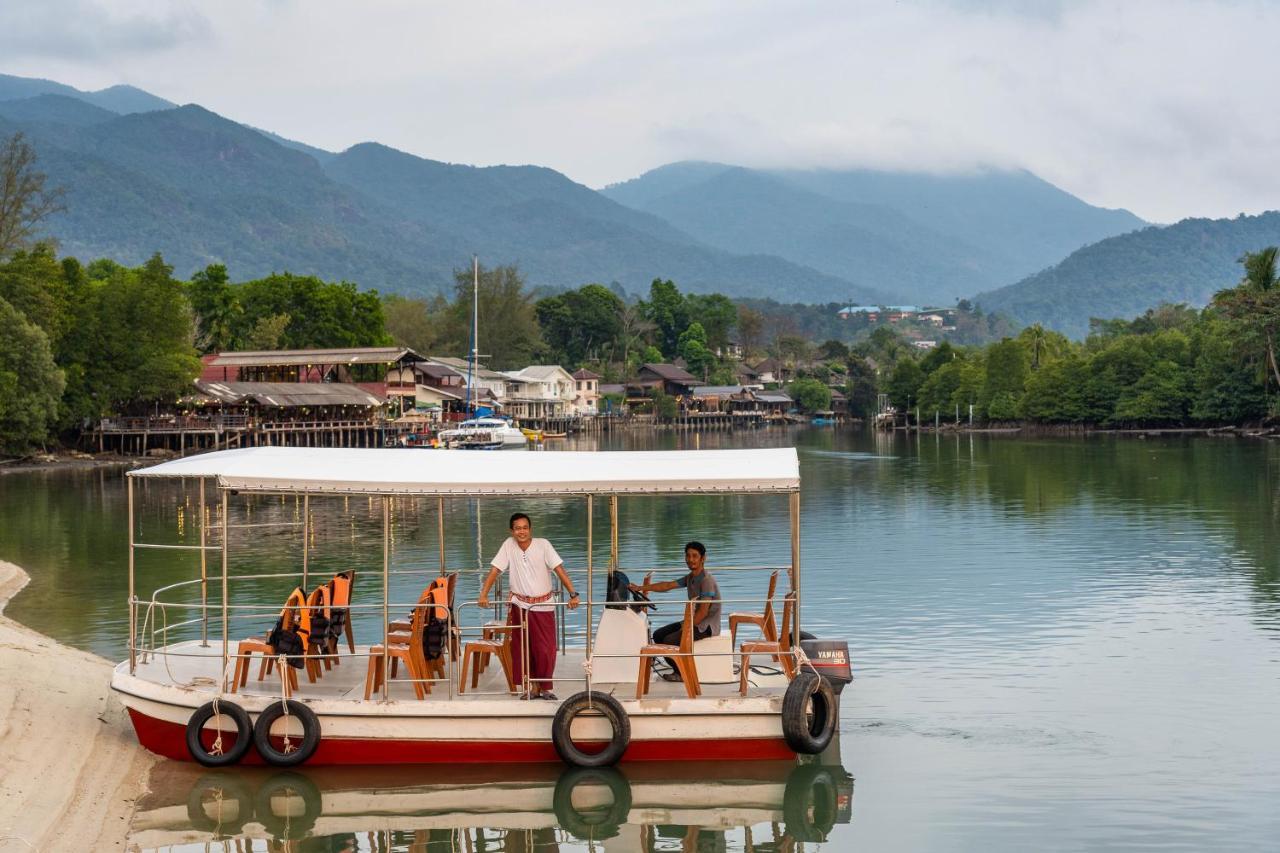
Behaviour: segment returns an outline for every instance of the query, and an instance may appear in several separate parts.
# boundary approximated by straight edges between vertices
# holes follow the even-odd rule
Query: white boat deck
[[[503,713],[553,714],[558,703],[540,700],[526,701],[508,691],[500,663],[493,657],[472,691],[469,672],[466,692],[458,691],[461,663],[447,663],[450,681],[434,681],[425,700],[418,700],[404,667],[399,667],[399,677],[390,680],[386,698],[393,702],[424,706],[421,711],[431,713],[427,708],[459,703],[498,702],[509,706]],[[139,681],[163,687],[183,688],[201,693],[216,693],[222,672],[222,643],[213,640],[205,647],[198,640],[176,643],[139,657],[135,675]],[[635,682],[592,682],[592,689],[613,694],[620,701],[638,706],[636,710],[655,705],[669,706],[672,700],[713,704],[756,705],[762,700],[771,703],[779,701],[787,683],[783,675],[752,675],[747,697],[739,697],[738,683],[703,684],[701,698],[689,700],[683,684],[652,676],[646,700],[635,701]],[[298,687],[294,698],[311,701],[364,703],[370,647],[358,645],[354,655],[341,648],[336,665],[326,670],[321,663],[321,676],[313,683],[308,682],[305,669],[297,669]],[[582,648],[571,648],[558,655],[553,690],[561,700],[587,688]],[[248,683],[236,692],[245,706],[254,709],[280,697],[282,686],[277,667],[260,682],[258,678],[262,655],[252,655]],[[368,704],[384,702],[381,688],[372,695]],[[228,686],[235,661],[233,657],[227,668]],[[127,673],[127,662],[117,668]],[[229,652],[235,654],[236,644],[232,642]],[[757,663],[769,665],[767,657]]]

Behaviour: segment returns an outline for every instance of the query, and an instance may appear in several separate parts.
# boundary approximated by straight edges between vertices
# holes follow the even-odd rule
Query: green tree
[[[656,279],[651,283],[649,299],[641,304],[645,317],[653,324],[657,338],[656,342],[666,358],[674,358],[678,351],[679,335],[687,328],[689,320],[688,307],[683,297],[674,283],[669,280]]]
[[[810,413],[830,410],[832,396],[830,388],[817,379],[799,379],[787,385],[787,392],[801,410]]]
[[[0,297],[23,314],[25,318],[45,332],[55,354],[70,326],[69,297],[64,269],[57,259],[52,247],[47,244],[38,244],[31,249],[14,252],[7,262],[0,264]]]
[[[1025,348],[1015,339],[1006,338],[987,347],[985,377],[978,399],[979,410],[987,417],[996,420],[1007,420],[1016,417],[1017,405],[1024,393],[1028,370],[1028,356]],[[991,411],[992,403],[998,399],[998,414]]]
[[[1083,398],[1088,372],[1085,360],[1073,354],[1047,363],[1028,377],[1025,392],[1019,407],[1019,416],[1027,420],[1043,423],[1080,423],[1088,420],[1088,411]]]
[[[90,404],[82,415],[95,417],[158,400],[171,401],[188,392],[201,367],[193,345],[194,327],[192,312],[183,284],[172,278],[172,270],[157,254],[141,267],[130,271],[116,265],[96,268],[108,271],[109,277],[92,286],[93,312],[97,319],[93,358],[84,370],[83,383]]]
[[[1112,419],[1114,423],[1130,425],[1176,425],[1185,422],[1189,414],[1191,405],[1191,391],[1190,376],[1183,366],[1171,360],[1163,359],[1154,363],[1133,386],[1127,389],[1120,395]]]
[[[622,335],[622,316],[625,305],[617,295],[603,285],[590,284],[581,288],[539,300],[535,306],[539,326],[554,359],[575,368],[590,359],[611,356]]]
[[[240,343],[236,339],[236,331],[241,328],[241,320],[244,310],[229,279],[226,267],[220,264],[212,264],[194,274],[189,287],[190,298],[195,318],[197,348],[203,353],[213,353],[240,349]]]
[[[1251,362],[1231,336],[1232,324],[1216,316],[1208,316],[1197,331],[1195,348],[1197,352],[1192,373],[1192,416],[1198,421],[1219,424],[1238,424],[1263,418],[1267,411],[1265,384],[1266,374],[1264,365]]]
[[[939,368],[953,361],[958,355],[957,350],[947,341],[943,341],[940,345],[929,351],[920,362],[921,369],[927,374],[931,374]]]
[[[826,361],[834,361],[843,362],[848,360],[850,354],[848,346],[842,342],[834,339],[829,339],[821,344],[817,350],[819,357]]]
[[[1276,356],[1276,335],[1280,327],[1280,280],[1277,275],[1278,248],[1273,246],[1254,253],[1248,253],[1240,259],[1245,271],[1244,279],[1236,287],[1218,292],[1214,298],[1214,305],[1237,326],[1238,342],[1243,346],[1261,354],[1273,379],[1280,387],[1280,369]]]
[[[291,321],[290,314],[279,314],[260,318],[246,337],[244,344],[247,349],[254,351],[266,351],[280,349],[280,342],[284,339]]]
[[[685,310],[689,321],[698,323],[704,328],[706,339],[706,346],[713,351],[723,352],[730,341],[731,335],[738,321],[738,309],[728,297],[718,293],[710,294],[690,294],[685,297]]]
[[[57,419],[59,401],[64,387],[63,373],[55,364],[47,335],[5,300],[0,297],[0,453],[20,454],[46,441]]]
[[[919,390],[925,380],[925,374],[915,360],[906,357],[899,360],[893,370],[885,389],[889,396],[891,404],[900,410],[905,410],[913,403],[919,401]]]
[[[435,354],[442,346],[445,333],[443,326],[448,305],[443,296],[437,295],[431,299],[406,297],[397,293],[383,296],[383,308],[386,330],[395,344],[409,348],[424,356]]]
[[[696,377],[705,378],[716,361],[714,354],[708,349],[706,333],[700,323],[693,321],[680,336],[678,344],[678,350],[681,357],[686,361],[688,371]]]
[[[381,299],[375,291],[362,291],[351,282],[326,282],[316,277],[279,273],[235,286],[236,296],[243,310],[236,325],[235,339],[242,342],[261,319],[286,314],[292,318],[280,342],[280,348],[287,349],[356,347],[388,345],[392,342],[386,331]]]
[[[524,278],[515,266],[502,266],[490,269],[481,266],[479,272],[479,329],[482,360],[496,369],[517,369],[529,364],[534,354],[543,350],[543,343],[537,319],[532,295],[525,287]],[[473,302],[473,271],[469,268],[455,271],[455,298],[450,308],[447,339],[452,351],[470,352]]]
[[[956,403],[955,397],[960,387],[963,375],[963,363],[954,360],[937,366],[929,373],[918,391],[919,401],[918,405],[922,413],[927,413],[932,416],[936,413],[945,418],[953,414]]]
[[[866,359],[851,355],[846,363],[846,373],[848,380],[845,390],[851,414],[860,417],[869,417],[874,414],[879,391],[876,373]]]

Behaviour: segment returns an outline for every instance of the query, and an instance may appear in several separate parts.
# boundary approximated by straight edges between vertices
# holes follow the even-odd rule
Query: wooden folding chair
[[[380,689],[387,676],[384,663],[384,656],[390,659],[393,669],[390,677],[395,678],[399,662],[403,661],[413,683],[415,694],[418,699],[424,699],[431,690],[431,684],[427,681],[429,670],[423,646],[423,630],[427,620],[426,593],[412,613],[408,633],[388,634],[386,645],[371,646],[366,679],[365,699],[369,700],[374,691]]]
[[[252,654],[261,654],[262,658],[257,681],[262,681],[273,670],[277,653],[268,641],[274,626],[262,637],[248,638],[239,642],[237,646],[235,666],[229,692],[235,693],[239,687],[246,687]],[[282,627],[309,634],[309,619],[305,606],[305,599],[301,590],[295,588],[286,601],[279,618]],[[295,667],[285,664],[285,692],[290,695],[298,686]],[[315,682],[314,671],[308,659],[306,669],[310,681]],[[310,646],[309,641],[303,644],[305,649]]]
[[[689,698],[694,698],[702,693],[693,656],[693,618],[696,600],[687,600],[685,608],[685,613],[682,623],[679,646],[667,644],[649,644],[640,648],[636,698],[640,699],[647,695],[653,660],[657,657],[671,657],[675,662]]]
[[[778,641],[758,641],[744,642],[740,648],[741,657],[740,680],[740,694],[745,695],[748,688],[749,660],[752,653],[769,653],[780,663],[788,680],[795,679],[795,664],[792,652],[793,645],[791,627],[795,616],[797,596],[793,590],[787,594],[784,599],[781,635]]]
[[[768,591],[763,613],[731,613],[728,618],[730,632],[731,644],[736,646],[736,633],[740,625],[755,625],[760,628],[764,640],[776,642],[778,638],[773,603],[780,571],[775,570],[771,573],[768,586]]]

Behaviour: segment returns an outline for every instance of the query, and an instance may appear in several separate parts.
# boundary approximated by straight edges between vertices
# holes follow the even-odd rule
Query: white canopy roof
[[[332,493],[404,494],[456,496],[554,494],[656,494],[728,492],[787,492],[799,488],[798,458],[794,448],[735,450],[600,452],[489,452],[429,449],[346,449],[262,447],[214,452],[170,461],[129,473],[134,477],[214,477],[222,487],[246,491],[288,491]]]

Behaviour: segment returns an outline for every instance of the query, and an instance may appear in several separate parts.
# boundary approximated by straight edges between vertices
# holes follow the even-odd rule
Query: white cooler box
[[[592,678],[594,682],[635,684],[639,666],[638,650],[648,642],[648,617],[628,609],[606,608],[599,621],[593,642]],[[728,633],[695,641],[694,649],[699,680],[702,684],[734,683],[732,647]]]

